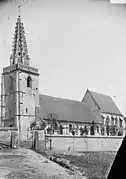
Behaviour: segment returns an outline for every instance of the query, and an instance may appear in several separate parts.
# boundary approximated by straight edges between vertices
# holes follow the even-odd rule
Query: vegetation
[[[35,119],[30,125],[30,129],[33,130],[37,130],[35,129],[40,130],[44,130],[47,124],[46,120],[45,120],[42,118],[41,118],[39,110],[40,109],[36,107],[35,110],[36,115]]]
[[[116,153],[114,152],[87,152],[72,154],[65,153],[61,153],[54,151],[44,151],[43,149],[40,151],[35,151],[37,152],[48,158],[51,158],[51,156],[56,156],[69,161],[71,165],[75,166],[82,174],[83,172],[83,176],[87,177],[87,179],[105,179],[107,175],[113,161],[115,157]]]
[[[50,113],[47,115],[48,116],[43,119],[49,122],[47,123],[51,126],[47,128],[47,133],[50,133],[48,134],[52,133],[53,135],[54,131],[58,131],[60,126],[59,122],[57,122],[58,118],[57,114],[53,113]]]
[[[78,168],[82,173],[84,172],[87,179],[105,179],[105,178],[112,163],[114,159],[115,155],[115,153],[105,152],[86,152],[81,155],[63,155],[63,157],[69,160],[74,166],[78,167]]]

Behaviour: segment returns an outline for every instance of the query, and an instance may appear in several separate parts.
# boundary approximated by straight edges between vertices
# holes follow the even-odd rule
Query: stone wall
[[[15,121],[15,117],[14,117],[16,113],[16,93],[14,93],[16,90],[16,72],[12,72],[4,74],[3,79],[3,86],[1,90],[2,97],[1,101],[2,99],[2,103],[1,105],[5,107],[1,109],[2,111],[1,116],[4,120],[4,122],[3,126],[8,127],[11,125],[12,126],[16,126]]]
[[[50,147],[50,141],[51,143],[51,147],[53,150],[62,151],[72,151],[76,152],[93,151],[117,151],[119,148],[123,139],[123,137],[91,137],[93,136],[86,137],[74,136],[76,137],[70,136],[63,136],[59,135],[56,136],[46,135],[46,148],[49,149]]]
[[[11,131],[0,131],[0,142],[2,142],[9,143],[11,139]]]
[[[11,145],[17,145],[18,143],[18,132],[15,128],[15,130],[11,129],[0,129],[0,142],[3,143]]]

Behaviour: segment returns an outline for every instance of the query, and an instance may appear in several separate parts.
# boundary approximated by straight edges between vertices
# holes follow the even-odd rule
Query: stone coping
[[[18,128],[12,127],[2,127],[4,128],[0,128],[0,131],[18,131]]]
[[[57,134],[52,135],[46,134],[45,137],[48,137],[57,138],[55,137],[60,138],[97,138],[102,139],[100,138],[109,139],[122,139],[125,137],[123,136],[78,136],[64,135],[55,135]]]

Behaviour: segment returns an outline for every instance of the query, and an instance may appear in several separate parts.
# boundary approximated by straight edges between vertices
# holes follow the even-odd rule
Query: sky
[[[110,3],[115,3],[119,4],[122,3],[122,4],[126,3],[126,0],[110,0]]]
[[[112,4],[107,0],[22,0],[21,16],[24,24],[31,66],[39,69],[40,76],[39,77],[39,90],[41,94],[81,101],[87,89],[111,96],[123,114],[126,115],[126,4]],[[10,65],[9,59],[11,54],[13,37],[15,25],[18,14],[18,10],[17,6],[19,2],[18,0],[5,0],[0,2],[0,73],[2,73],[2,68]]]

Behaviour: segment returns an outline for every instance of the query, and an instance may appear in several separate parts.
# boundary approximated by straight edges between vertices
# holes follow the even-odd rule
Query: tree
[[[46,121],[45,121],[41,119],[40,121],[33,121],[30,125],[30,129],[33,130],[37,129],[40,130],[44,130],[47,124]]]
[[[88,130],[86,124],[84,127],[84,134],[87,135],[88,134]]]
[[[91,135],[94,135],[95,133],[95,122],[93,120],[90,128]]]
[[[115,125],[110,127],[110,132],[111,136],[115,136],[117,133],[117,129]]]
[[[72,130],[72,135],[75,136],[75,132],[76,131]]]
[[[101,135],[105,135],[105,129],[103,125],[101,125]]]
[[[106,130],[107,135],[109,136],[110,129],[109,125],[107,125]]]
[[[35,119],[30,125],[30,129],[33,130],[37,129],[40,130],[44,130],[46,128],[47,124],[47,122],[42,118],[41,118],[39,109],[37,106],[35,109]]]
[[[53,133],[54,133],[55,129],[56,131],[60,130],[60,123],[58,121],[58,115],[55,113],[50,113],[46,116],[48,117],[43,118],[47,121],[49,122],[47,123],[51,125],[51,126],[49,130],[49,134],[50,132]]]
[[[83,129],[81,126],[80,131],[80,135],[82,136],[85,135],[83,134],[88,135],[88,130],[86,124]]]
[[[83,136],[84,132],[84,130],[81,126],[79,130],[80,130],[80,135]]]

